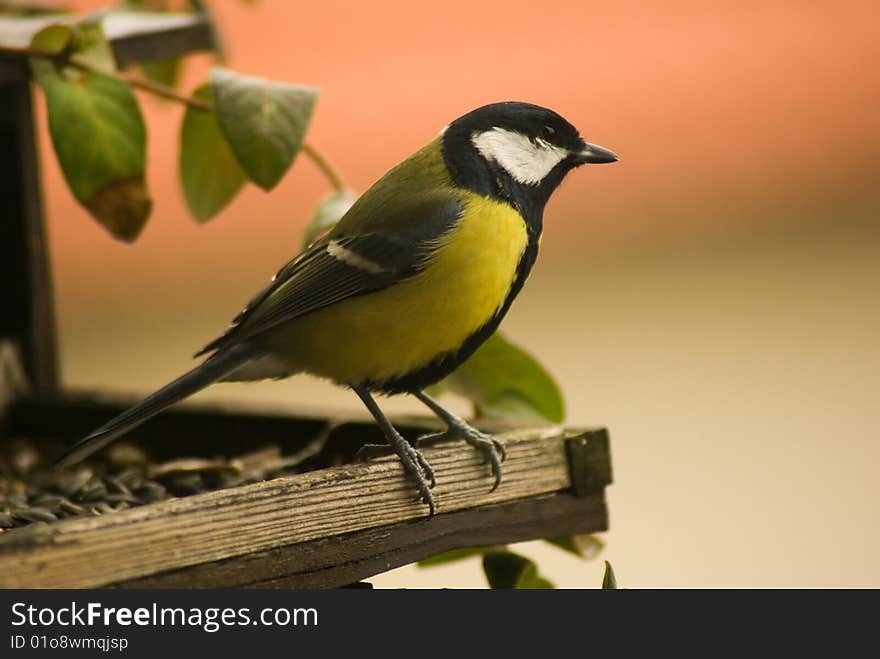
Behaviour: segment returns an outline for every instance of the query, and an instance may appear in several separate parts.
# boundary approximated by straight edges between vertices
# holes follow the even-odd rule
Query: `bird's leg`
[[[486,460],[490,465],[495,479],[492,492],[500,485],[502,474],[501,463],[506,457],[504,445],[497,439],[472,427],[461,418],[443,407],[423,391],[415,391],[411,393],[420,400],[442,420],[448,425],[447,430],[441,432],[429,434],[418,439],[417,445],[450,439],[460,439],[465,441],[483,454]]]
[[[378,406],[373,398],[366,389],[358,386],[351,387],[361,399],[374,418],[386,437],[389,445],[399,457],[407,474],[415,480],[420,494],[421,500],[429,506],[429,517],[434,516],[435,506],[431,490],[436,484],[433,470],[418,450],[413,446],[397,431]],[[379,445],[365,445],[358,454],[359,458],[374,456]]]

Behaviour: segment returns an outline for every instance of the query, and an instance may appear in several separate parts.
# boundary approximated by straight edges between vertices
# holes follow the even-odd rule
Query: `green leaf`
[[[101,22],[104,16],[103,12],[98,12],[87,16],[73,26],[73,38],[71,59],[80,62],[100,71],[109,74],[114,72],[116,68],[115,58],[110,45],[105,36]]]
[[[470,547],[464,548],[454,549],[416,562],[419,567],[432,567],[466,559],[483,554],[487,549],[484,547]]]
[[[340,190],[332,193],[321,202],[306,227],[303,237],[303,248],[308,246],[323,234],[328,231],[340,220],[356,201],[357,196],[352,190]]]
[[[67,24],[52,24],[42,29],[32,37],[30,45],[35,48],[57,56],[56,63],[41,57],[31,57],[31,67],[36,78],[40,74],[44,75],[50,70],[58,73],[71,80],[77,80],[85,74],[80,69],[66,65],[68,60],[82,64],[104,73],[111,74],[115,71],[115,60],[110,45],[105,36],[100,21],[103,14],[87,16],[77,23]]]
[[[524,572],[520,578],[516,588],[519,589],[554,589],[555,585],[547,579],[539,575],[537,571],[537,567],[533,562]]]
[[[273,188],[292,164],[303,143],[317,96],[317,88],[276,82],[242,75],[221,67],[214,67],[211,72],[210,80],[215,102],[217,120],[239,163],[249,178],[266,191]]]
[[[31,41],[31,46],[40,50],[57,55],[62,53],[72,45],[73,37],[73,31],[70,26],[62,24],[53,24],[44,28],[35,34]]]
[[[550,581],[538,574],[537,567],[533,561],[517,554],[507,551],[489,551],[483,555],[483,568],[491,589],[547,589],[556,587]]]
[[[580,535],[550,538],[546,538],[545,541],[557,547],[586,560],[591,560],[597,557],[604,548],[604,543],[598,538],[592,535]]]
[[[45,92],[50,132],[53,144],[66,180],[75,197],[117,238],[132,242],[139,234],[148,218],[152,203],[147,194],[144,179],[146,131],[141,113],[131,89],[124,83],[100,73],[85,73],[73,82],[51,67],[34,67],[35,78]]]
[[[558,386],[550,374],[529,354],[496,332],[465,362],[454,372],[440,383],[441,387],[470,399],[475,405],[478,415],[485,418],[511,419],[523,422],[544,421],[559,423],[564,419],[564,403]]]
[[[605,564],[605,570],[602,585],[602,589],[618,589],[616,578],[612,566],[606,559]]]
[[[187,106],[181,129],[181,148],[179,162],[179,170],[184,194],[188,207],[197,220],[203,222],[213,217],[231,201],[246,182],[246,177],[220,130],[215,113]],[[193,96],[197,99],[212,102],[211,87],[206,83],[194,91]]]
[[[140,68],[144,76],[148,79],[162,85],[170,87],[174,87],[178,80],[181,67],[180,59],[170,58],[168,59],[159,59],[147,61],[140,63]]]
[[[31,39],[30,47],[57,55],[64,53],[72,48],[73,38],[73,31],[71,27],[63,24],[52,24],[38,31]],[[42,77],[58,75],[55,63],[46,58],[38,57],[30,57],[29,64],[33,78],[38,81]]]

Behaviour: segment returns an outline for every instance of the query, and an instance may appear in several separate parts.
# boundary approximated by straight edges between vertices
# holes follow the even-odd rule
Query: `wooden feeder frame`
[[[436,472],[438,514],[429,520],[395,457],[320,469],[303,474],[163,501],[96,517],[71,518],[0,537],[0,587],[339,587],[454,548],[500,544],[608,530],[605,488],[611,481],[608,437],[604,429],[516,429],[503,435],[508,451],[504,483],[491,493],[491,476],[475,452],[453,443],[424,449]],[[0,359],[17,353],[29,386],[23,393],[0,362],[0,412],[4,434],[69,441],[124,409],[129,401],[119,396],[69,391],[60,386],[52,289],[41,199],[30,77],[25,59],[0,56],[0,197],[5,201],[0,230],[0,304]],[[198,450],[208,445],[253,446],[253,441],[283,441],[314,431],[334,420],[307,414],[272,414],[185,404],[154,419],[135,435]],[[110,14],[104,26],[119,66],[214,49],[214,29],[204,16]],[[33,19],[0,19],[0,43],[10,43],[10,34]],[[364,439],[376,430],[366,422],[347,422],[348,431]],[[403,434],[417,432],[421,423],[400,421]]]

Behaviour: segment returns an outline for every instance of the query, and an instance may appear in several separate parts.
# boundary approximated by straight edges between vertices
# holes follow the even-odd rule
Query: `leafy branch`
[[[35,81],[45,90],[52,142],[71,192],[115,238],[132,241],[141,233],[152,207],[144,180],[146,128],[132,89],[138,89],[185,106],[187,116],[195,111],[210,115],[205,121],[184,121],[181,136],[181,180],[189,208],[198,221],[207,221],[225,207],[249,179],[266,191],[277,185],[301,150],[318,168],[337,194],[346,189],[342,177],[320,151],[304,141],[318,89],[249,77],[217,67],[211,70],[210,92],[188,96],[161,82],[118,70],[99,21],[89,18],[78,23],[54,23],[36,33],[27,47],[0,46],[0,56],[28,58]],[[228,148],[233,160],[216,160],[208,156]],[[185,154],[187,144],[198,146],[197,151]],[[203,129],[217,121],[220,131]],[[187,134],[190,130],[202,132],[194,140]]]
[[[177,102],[187,107],[208,112],[214,112],[214,105],[210,102],[182,94],[170,86],[130,73],[101,71],[96,67],[72,57],[69,49],[58,53],[30,46],[14,47],[0,45],[0,56],[27,57],[43,58],[53,62],[57,68],[66,65],[84,72],[103,73],[133,87],[165,99]],[[321,172],[335,191],[343,191],[346,187],[341,176],[324,155],[316,148],[308,143],[303,143],[301,148]]]

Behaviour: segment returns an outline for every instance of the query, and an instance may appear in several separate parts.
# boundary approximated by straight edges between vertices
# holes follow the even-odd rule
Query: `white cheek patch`
[[[494,161],[510,174],[513,179],[522,184],[533,185],[540,183],[557,165],[569,155],[567,150],[541,140],[534,143],[526,136],[518,132],[496,127],[484,132],[474,133],[471,139],[475,147],[487,160]]]

